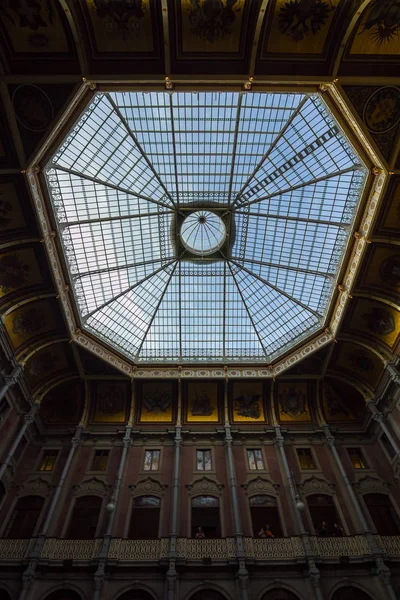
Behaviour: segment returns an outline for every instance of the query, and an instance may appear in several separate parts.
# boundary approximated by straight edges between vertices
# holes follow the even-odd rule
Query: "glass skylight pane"
[[[71,226],[63,230],[62,237],[67,254],[72,274],[76,274],[101,269],[120,267],[137,263],[163,259],[175,255],[171,240],[164,233],[170,229],[171,218],[168,214],[162,217],[145,217],[107,222],[97,222]]]
[[[287,217],[294,217],[347,224],[352,222],[358,202],[360,186],[362,188],[366,179],[366,173],[359,171],[352,171],[347,173],[331,177],[322,181],[304,186],[287,192],[281,195],[277,194],[270,198],[252,204],[247,208],[253,213],[267,215]]]
[[[171,118],[171,95],[166,92],[120,92],[109,94],[118,107],[138,142],[169,192],[176,193],[175,163],[174,156],[174,147],[173,124]]]
[[[287,129],[268,155],[260,168],[245,188],[236,203],[241,204],[263,198],[269,195],[280,193],[284,190],[310,182],[314,179],[325,177],[353,167],[359,164],[359,159],[343,141],[343,135],[332,118],[328,118],[320,100],[311,96],[304,104]]]
[[[275,139],[295,113],[304,98],[304,94],[254,93],[243,95],[240,107],[240,115],[234,161],[234,169],[232,183],[232,195],[237,194],[245,184],[247,180],[259,164]]]
[[[180,277],[181,281],[180,293],[182,344],[182,355],[186,360],[196,358],[200,360],[215,359],[223,356],[223,340],[224,334],[223,327],[224,305],[224,280],[225,266],[223,262],[211,264],[199,262],[192,263],[184,261],[181,265]]]
[[[106,96],[98,96],[96,101],[91,105],[87,119],[80,122],[77,129],[81,128],[82,135],[75,134],[71,140],[67,140],[65,148],[53,160],[54,164],[69,169],[103,183],[107,183],[154,200],[162,201],[167,205],[171,203],[155,172],[136,143],[121,119],[120,115],[116,113]]]
[[[269,354],[279,349],[305,331],[318,323],[318,317],[309,311],[270,288],[253,276],[243,270],[237,269],[234,277],[241,290],[243,298],[262,342]]]
[[[80,277],[79,276],[74,279],[75,288],[78,301],[83,316],[99,307],[99,306],[125,291],[145,278],[150,276],[163,267],[166,263],[159,261],[155,261],[152,263],[147,263],[128,268],[122,268],[100,272],[93,272],[87,275]]]
[[[226,278],[225,297],[226,306],[225,309],[225,355],[227,360],[241,360],[246,361],[267,359],[264,349],[254,327],[239,290],[240,289],[233,278],[227,266]]]
[[[236,263],[243,265],[243,267],[272,285],[286,293],[315,311],[324,314],[331,291],[333,283],[333,279],[326,276],[309,273],[281,267],[280,268],[259,264],[249,263],[245,261],[242,263]]]
[[[109,341],[117,344],[130,353],[136,354],[140,347],[159,305],[165,288],[169,281],[175,267],[171,266],[156,274],[117,300],[100,309],[87,318],[87,325],[91,328],[99,327],[103,336]]]
[[[98,94],[47,166],[45,174],[82,326],[139,363],[186,362],[269,362],[325,325],[330,303],[368,173],[319,95],[299,93],[126,91]],[[225,233],[216,244],[210,239],[200,247],[195,232],[184,230],[203,213]]]
[[[251,215],[248,222],[244,259],[300,268],[327,273],[333,273],[342,255],[342,250],[347,233],[336,226],[304,222],[288,221],[274,218],[260,219]],[[236,257],[234,245],[231,256]]]
[[[159,308],[156,313],[153,321],[144,340],[139,357],[139,361],[153,361],[164,362],[170,360],[179,360],[181,355],[180,338],[180,285],[179,270],[182,265],[178,265],[166,289]]]
[[[150,213],[156,214],[161,210],[167,211],[171,209],[163,207],[131,194],[70,173],[56,169],[50,169],[48,175],[50,189],[55,210],[60,223],[121,217]]]

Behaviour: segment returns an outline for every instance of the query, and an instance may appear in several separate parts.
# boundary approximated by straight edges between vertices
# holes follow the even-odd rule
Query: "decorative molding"
[[[150,477],[146,478],[138,481],[137,484],[130,485],[129,488],[131,491],[131,496],[134,497],[143,496],[147,496],[152,495],[161,497],[164,495],[165,491],[168,486],[159,482],[159,481]]]
[[[50,485],[48,481],[40,477],[29,480],[20,485],[17,485],[17,496],[35,495],[48,496],[54,487],[55,486]]]
[[[245,490],[246,495],[249,497],[257,495],[266,495],[275,497],[279,497],[279,485],[274,483],[269,479],[259,476],[255,478],[250,480],[246,483],[241,485]]]
[[[355,487],[359,493],[359,494],[364,495],[370,493],[375,493],[390,494],[390,484],[382,480],[375,476],[367,475],[358,481],[355,485]]]
[[[324,479],[318,477],[312,476],[299,485],[298,486],[302,493],[304,497],[314,494],[326,494],[331,496],[335,494],[335,485],[329,482]]]
[[[79,484],[73,486],[73,491],[75,496],[88,495],[94,495],[103,496],[103,497],[107,495],[112,486],[106,484],[101,480],[95,477],[91,477],[93,478],[86,479]]]
[[[196,480],[195,480],[190,484],[186,485],[186,487],[189,491],[189,496],[192,497],[206,495],[215,496],[221,498],[223,493],[223,485],[218,483],[217,481],[205,476]]]

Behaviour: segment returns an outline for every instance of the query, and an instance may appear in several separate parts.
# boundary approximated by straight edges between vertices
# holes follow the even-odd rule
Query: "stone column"
[[[397,443],[384,421],[384,417],[383,412],[379,411],[374,401],[368,401],[367,405],[372,414],[372,418],[379,424],[382,430],[385,434],[393,448],[396,455],[396,460],[398,460],[400,456],[400,449]]]
[[[275,426],[276,441],[280,454],[283,465],[286,478],[289,484],[289,489],[296,521],[297,527],[301,537],[307,563],[309,576],[314,589],[316,600],[324,600],[320,584],[320,572],[316,565],[315,560],[311,546],[308,533],[305,529],[302,517],[300,511],[303,505],[299,495],[289,467],[284,446],[284,439],[279,425]]]
[[[237,556],[239,565],[237,574],[239,579],[241,600],[248,600],[249,596],[249,580],[248,571],[246,567],[245,555],[243,541],[243,531],[239,507],[236,473],[232,445],[233,441],[229,419],[228,404],[228,381],[225,380],[224,396],[225,418],[225,446],[227,455],[228,473],[229,486],[234,520],[234,533],[236,541]]]
[[[391,574],[390,570],[385,564],[382,557],[383,553],[377,544],[374,536],[368,526],[361,508],[350,481],[347,476],[341,460],[335,445],[335,438],[331,433],[328,425],[324,422],[323,429],[326,440],[336,462],[338,468],[348,492],[349,497],[357,514],[358,518],[369,545],[371,555],[375,561],[377,569],[377,573],[385,589],[387,596],[390,600],[396,600],[396,595],[390,581]]]
[[[94,587],[93,600],[100,600],[105,578],[105,569],[107,562],[109,550],[112,538],[112,532],[116,514],[116,510],[120,493],[121,484],[127,457],[128,450],[131,443],[131,439],[132,425],[127,425],[123,440],[123,447],[118,470],[116,476],[112,495],[106,510],[108,515],[106,530],[103,539],[102,547],[99,554],[99,563],[96,571],[94,575]]]
[[[27,428],[30,424],[34,422],[36,414],[40,405],[36,402],[31,408],[29,412],[24,415],[23,419],[23,423],[8,453],[4,459],[2,464],[0,468],[0,480],[1,480],[14,454],[16,449],[24,434]]]
[[[3,382],[0,386],[0,401],[4,397],[10,387],[14,385],[17,381],[23,369],[21,365],[17,364],[9,375],[4,376]]]
[[[174,447],[174,457],[173,470],[172,487],[170,533],[169,562],[169,567],[166,575],[167,579],[168,595],[167,593],[168,600],[174,600],[176,588],[176,578],[177,576],[176,569],[178,522],[179,489],[180,487],[180,458],[182,441],[181,430],[181,426],[177,425],[175,430]]]
[[[177,574],[176,569],[177,547],[178,523],[179,490],[180,488],[180,466],[182,439],[181,430],[181,380],[179,377],[178,384],[178,397],[177,416],[174,441],[174,457],[172,481],[171,509],[170,530],[169,565],[166,576],[167,582],[167,600],[174,600],[176,593]]]
[[[83,428],[80,424],[77,428],[75,435],[71,441],[71,447],[58,484],[53,495],[42,530],[39,534],[34,548],[30,557],[29,563],[27,568],[24,572],[22,578],[23,582],[23,586],[19,596],[19,600],[25,600],[26,597],[31,587],[40,558],[46,538],[47,533],[52,521],[63,486],[71,465],[73,457],[78,446]]]
[[[341,460],[337,451],[335,444],[335,438],[331,433],[328,425],[323,423],[323,429],[326,441],[335,461],[347,491],[349,497],[357,516],[361,528],[364,533],[369,532],[369,528],[366,521],[360,505],[353,489],[351,482],[347,476]]]

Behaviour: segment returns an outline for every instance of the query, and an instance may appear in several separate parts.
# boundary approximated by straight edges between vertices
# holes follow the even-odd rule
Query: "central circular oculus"
[[[207,210],[201,210],[189,214],[182,223],[180,233],[182,242],[186,249],[195,255],[204,256],[212,254],[219,249],[224,244],[226,237],[226,228],[222,219],[216,214]]]

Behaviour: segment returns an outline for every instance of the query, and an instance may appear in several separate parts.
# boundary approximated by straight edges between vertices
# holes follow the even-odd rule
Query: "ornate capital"
[[[28,425],[34,422],[35,416],[35,415],[31,413],[33,412],[29,412],[24,415],[24,423]]]
[[[21,365],[17,365],[10,374],[5,376],[4,378],[7,385],[9,387],[15,384],[17,381],[23,370],[22,366]]]

